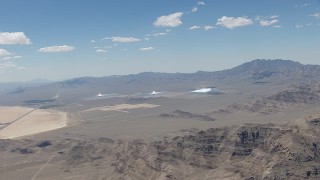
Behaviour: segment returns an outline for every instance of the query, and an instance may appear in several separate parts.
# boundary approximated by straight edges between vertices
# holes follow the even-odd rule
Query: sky
[[[17,0],[0,0],[0,82],[14,82],[29,81],[34,79],[63,80],[76,77],[91,76],[96,77],[114,75],[133,74],[141,72],[177,72],[216,71],[230,68],[255,59],[285,59],[297,61],[304,64],[320,64],[320,0],[151,0]]]

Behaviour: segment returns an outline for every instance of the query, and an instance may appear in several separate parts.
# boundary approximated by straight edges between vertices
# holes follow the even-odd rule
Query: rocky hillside
[[[147,145],[139,146],[132,145],[133,149],[138,148],[140,151],[128,151],[126,156],[120,160],[116,166],[120,165],[119,174],[129,172],[129,174],[139,174],[139,169],[136,163],[138,160],[144,162],[149,169],[145,175],[152,176],[154,172],[158,172],[157,176],[164,176],[170,179],[197,179],[201,178],[214,179],[228,179],[232,178],[239,179],[299,179],[303,178],[316,179],[320,178],[319,154],[320,152],[318,148],[320,141],[316,138],[319,133],[319,118],[305,120],[307,128],[302,130],[302,129],[285,126],[281,127],[256,125],[249,125],[233,128],[211,129],[186,136],[176,137],[170,140],[157,141]],[[131,155],[138,159],[130,159]],[[312,133],[307,132],[312,129]]]
[[[301,103],[310,104],[319,103],[320,101],[320,81],[310,81],[310,82],[298,85],[293,85],[288,88],[288,89],[269,97],[268,99],[272,100],[285,102],[290,103]]]
[[[114,141],[107,138],[102,138],[90,140],[82,140],[68,139],[61,141],[46,141],[38,142],[19,140],[0,140],[0,155],[4,157],[14,154],[22,158],[37,155],[53,158],[50,163],[58,165],[60,170],[54,174],[86,174],[89,179],[101,179],[109,177],[113,179],[155,179],[159,178],[170,179],[320,179],[320,173],[319,138],[320,132],[320,115],[308,117],[282,126],[268,125],[247,125],[225,128],[210,129],[171,138],[165,138],[152,142],[145,142],[141,140],[129,141]],[[7,167],[7,173],[22,165],[16,164]],[[36,165],[37,161],[32,161],[28,166]],[[42,161],[37,163],[46,163]]]
[[[292,85],[286,89],[271,96],[266,98],[257,99],[245,104],[233,104],[229,106],[224,110],[219,110],[219,112],[233,112],[237,111],[244,110],[251,112],[266,113],[266,114],[280,111],[285,108],[298,105],[313,104],[320,104],[320,81],[311,81],[309,82],[297,85]]]
[[[248,62],[236,67],[229,70],[221,71],[225,74],[228,75],[232,75],[241,76],[246,75],[251,76],[252,79],[261,79],[274,77],[278,77],[299,76],[312,77],[319,76],[320,74],[320,66],[318,65],[304,65],[294,61],[288,60],[283,60],[279,59],[273,60],[258,59],[250,62]]]

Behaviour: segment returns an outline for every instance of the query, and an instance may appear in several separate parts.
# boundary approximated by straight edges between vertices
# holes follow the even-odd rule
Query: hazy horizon
[[[318,48],[320,24],[320,0],[293,0],[259,2],[252,0],[239,1],[229,0],[221,2],[217,1],[195,0],[183,2],[177,0],[150,2],[146,0],[132,1],[125,0],[115,1],[58,1],[54,0],[38,1],[5,0],[0,3],[4,7],[0,14],[3,19],[0,23],[0,82],[10,82],[29,81],[35,79],[46,79],[54,81],[86,76],[95,77],[132,74],[143,72],[174,72],[189,73],[199,71],[217,71],[231,68],[254,59],[285,59],[297,61],[303,64],[318,64],[320,53]]]
[[[135,75],[143,73],[166,73],[170,74],[179,73],[185,74],[201,72],[215,72],[222,71],[226,70],[231,69],[244,64],[245,63],[251,62],[257,60],[272,60],[270,61],[278,60],[282,60],[284,59],[256,59],[254,60],[250,60],[232,67],[220,70],[210,71],[211,70],[204,71],[206,70],[200,70],[188,72],[168,72],[150,71],[145,71],[133,73],[125,74],[114,74],[110,75],[94,76],[83,76],[69,77],[62,79],[52,79],[40,78],[36,78],[24,81],[10,81],[4,82],[6,81],[0,82],[1,83],[28,83],[33,82],[37,83],[58,82],[63,81],[80,78],[98,78],[105,77],[118,76]],[[297,62],[303,65],[320,65],[318,64],[304,64],[298,61],[289,60],[285,60],[286,61],[290,61]]]

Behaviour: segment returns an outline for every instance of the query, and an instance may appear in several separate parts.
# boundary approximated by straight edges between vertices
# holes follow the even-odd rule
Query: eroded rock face
[[[240,174],[242,178],[266,179],[291,178],[308,178],[315,179],[320,178],[318,174],[319,169],[318,144],[320,143],[315,136],[310,138],[301,133],[287,127],[277,127],[269,126],[249,125],[236,128],[210,129],[206,131],[202,131],[196,134],[174,138],[170,140],[157,141],[149,144],[138,145],[130,145],[128,150],[118,154],[120,157],[126,154],[119,165],[119,172],[124,173],[129,171],[137,173],[139,168],[136,163],[138,161],[142,162],[153,171],[158,173],[162,172],[169,167],[187,167],[189,170],[189,174],[183,174],[178,170],[171,168],[169,175],[173,178],[186,178],[190,175],[194,175],[204,171],[219,171],[223,166],[228,171]]]
[[[165,138],[152,142],[146,142],[142,140],[126,141],[116,141],[106,138],[87,140],[77,140],[67,139],[63,141],[50,141],[51,144],[44,148],[38,145],[43,142],[0,140],[1,153],[16,153],[26,156],[39,153],[53,155],[58,159],[52,161],[61,163],[63,171],[78,173],[84,169],[97,171],[94,178],[102,178],[111,176],[115,179],[129,178],[134,179],[155,179],[161,176],[170,179],[221,179],[225,178],[244,179],[320,179],[320,142],[319,138],[320,132],[320,119],[318,115],[300,121],[285,125],[246,125],[235,127],[209,129],[204,131],[192,132],[186,135],[172,138]]]
[[[210,129],[193,134],[157,141],[151,143],[135,142],[131,142],[121,143],[115,146],[112,164],[115,168],[115,172],[120,176],[124,174],[134,177],[147,177],[154,178],[165,172],[167,178],[178,179],[192,177],[202,177],[204,172],[227,172],[235,174],[244,179],[286,179],[291,178],[295,179],[304,178],[316,179],[320,178],[319,171],[320,166],[319,147],[320,142],[317,137],[320,131],[317,126],[318,119],[313,119],[306,122],[314,131],[312,135],[308,134],[308,136],[301,131],[287,126],[278,127],[270,125],[249,125],[233,128]],[[211,177],[219,178],[214,173],[211,173]],[[181,169],[188,169],[188,172],[181,172]]]

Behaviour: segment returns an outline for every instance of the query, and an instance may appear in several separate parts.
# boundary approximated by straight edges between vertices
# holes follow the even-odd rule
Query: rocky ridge
[[[176,110],[171,113],[162,113],[158,116],[164,118],[177,118],[192,119],[204,121],[214,121],[215,119],[211,117],[206,115],[196,114],[180,110]]]
[[[299,105],[305,105],[320,104],[320,81],[311,81],[306,83],[300,84],[299,85],[293,84],[286,89],[271,96],[264,98],[254,100],[245,104],[233,104],[229,106],[225,109],[220,110],[217,112],[233,112],[237,111],[244,110],[251,112],[263,113],[267,114],[277,112],[289,107]]]
[[[46,141],[36,142],[29,140],[0,140],[0,154],[19,154],[23,156],[31,156],[35,154],[44,154],[48,156],[54,155],[54,162],[59,163],[63,172],[79,173],[79,169],[83,174],[93,168],[95,172],[91,179],[100,178],[123,179],[127,178],[136,179],[146,178],[155,179],[162,177],[169,179],[249,179],[320,179],[319,155],[320,115],[311,116],[282,125],[263,125],[249,124],[231,127],[209,129],[204,131],[192,132],[188,134],[171,138],[164,138],[151,142],[146,142],[141,140],[125,141],[116,141],[106,138],[87,140],[66,139],[62,141]]]

